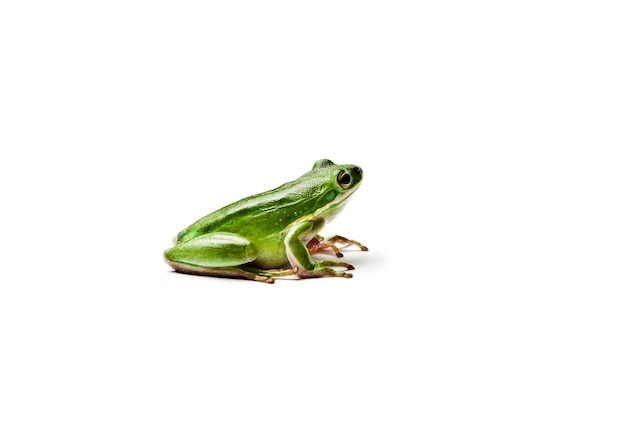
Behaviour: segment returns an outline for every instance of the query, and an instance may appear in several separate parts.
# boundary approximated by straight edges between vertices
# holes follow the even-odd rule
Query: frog
[[[246,279],[273,284],[276,278],[293,276],[298,279],[325,277],[336,277],[351,278],[354,266],[346,262],[313,258],[316,254],[329,254],[339,258],[343,257],[342,249],[353,246],[363,251],[368,251],[367,247],[356,241],[339,235],[324,237],[319,232],[341,212],[362,183],[363,171],[361,167],[351,164],[336,164],[328,159],[320,159],[314,163],[313,168],[296,179],[264,192],[244,198],[223,207],[199,219],[177,234],[172,247],[164,251],[164,260],[175,272],[196,275]]]

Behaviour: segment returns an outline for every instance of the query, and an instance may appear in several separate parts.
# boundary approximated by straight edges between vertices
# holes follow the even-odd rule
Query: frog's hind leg
[[[196,275],[238,278],[244,278],[267,283],[274,283],[274,277],[287,276],[296,274],[296,269],[291,268],[269,269],[262,269],[251,265],[257,257],[256,248],[249,240],[236,234],[219,232],[199,236],[188,241],[177,244],[164,252],[165,262],[178,272]]]
[[[249,240],[236,234],[221,232],[203,234],[186,242],[177,244],[164,252],[165,261],[177,272],[198,275],[245,278],[270,283],[274,280],[269,276],[243,269],[242,266],[255,260],[257,256],[256,248]]]
[[[243,278],[273,284],[275,277],[287,276],[296,274],[296,269],[292,268],[282,269],[260,269],[246,266],[238,267],[203,267],[168,261],[166,260],[171,267],[177,272],[195,275],[206,276],[228,277],[235,278]]]
[[[168,261],[166,258],[166,261],[176,272],[204,276],[211,276],[237,278],[251,279],[252,280],[273,284],[274,280],[271,276],[253,271],[255,269],[249,269],[234,267],[208,267],[196,266],[183,263]]]

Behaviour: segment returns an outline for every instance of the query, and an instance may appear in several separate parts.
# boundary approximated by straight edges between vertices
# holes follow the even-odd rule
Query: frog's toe
[[[324,260],[326,261],[322,261],[315,263],[319,266],[328,267],[343,267],[347,270],[353,270],[354,266],[349,263],[345,262],[340,262],[332,261]]]
[[[272,277],[266,276],[256,275],[254,278],[254,280],[270,284],[274,284],[275,282],[275,281]]]
[[[308,278],[323,277],[327,276],[332,277],[338,277],[351,278],[353,274],[333,269],[336,267],[342,267],[348,270],[353,270],[355,267],[348,263],[324,260],[315,263],[313,269],[308,270],[300,268],[297,268],[296,275],[299,278]]]

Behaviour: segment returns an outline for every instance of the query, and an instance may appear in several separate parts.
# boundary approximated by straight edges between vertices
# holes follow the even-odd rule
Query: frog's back
[[[311,185],[304,186],[296,183],[296,180],[269,191],[242,199],[219,209],[203,217],[179,233],[176,238],[177,243],[185,242],[198,236],[216,232],[224,232],[236,234],[245,237],[254,242],[273,242],[280,241],[281,234],[288,225],[313,209],[316,196],[309,193]]]

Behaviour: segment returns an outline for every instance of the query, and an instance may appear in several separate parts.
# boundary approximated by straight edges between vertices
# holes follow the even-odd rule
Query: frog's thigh
[[[176,245],[164,252],[166,261],[175,268],[175,264],[179,264],[210,268],[217,268],[237,266],[251,262],[256,258],[257,254],[256,249],[248,239],[242,237],[231,233],[217,232],[203,235],[186,242]]]

